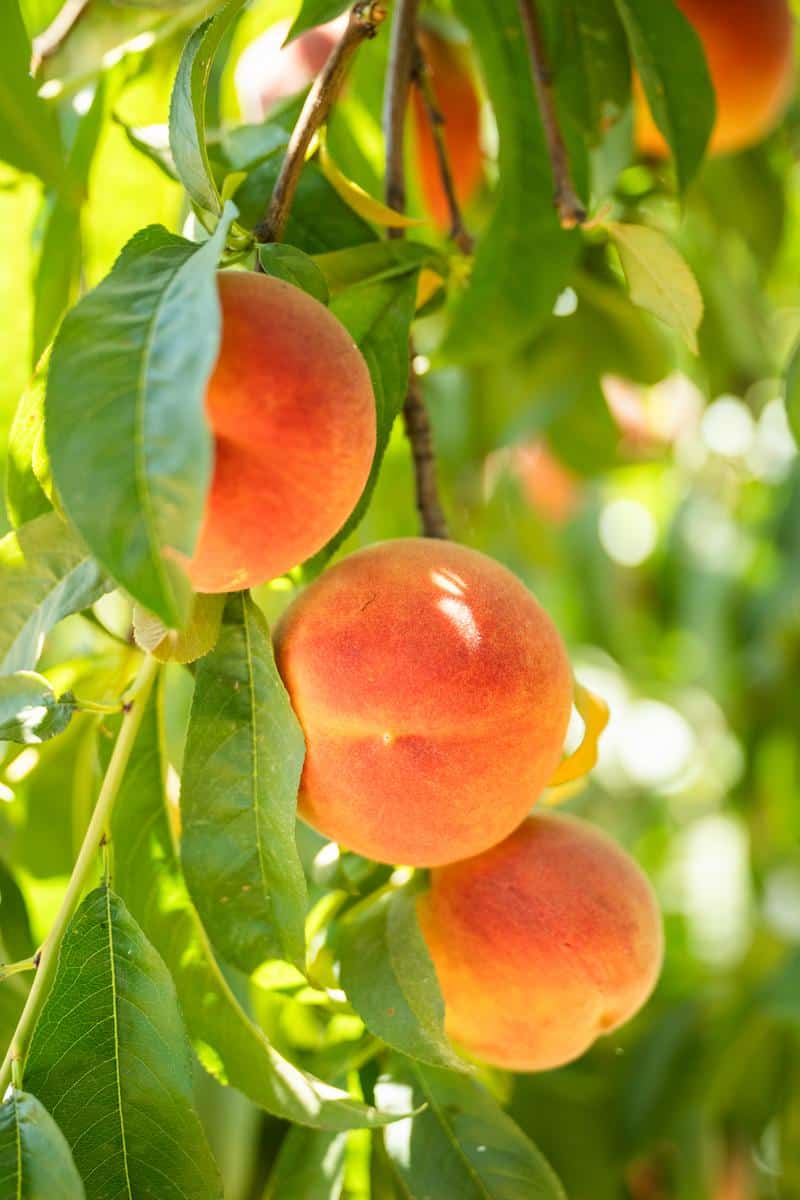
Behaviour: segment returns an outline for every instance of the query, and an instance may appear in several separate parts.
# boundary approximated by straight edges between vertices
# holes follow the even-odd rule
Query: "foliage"
[[[538,0],[561,127],[576,189],[590,216],[583,229],[562,229],[554,203],[551,158],[516,0],[425,0],[420,18],[465,46],[484,108],[484,178],[462,209],[475,251],[427,220],[414,144],[406,146],[408,229],[389,237],[380,113],[391,28],[363,41],[325,129],[304,166],[280,244],[253,242],[288,151],[303,96],[289,95],[255,124],[242,120],[241,54],[265,30],[286,19],[289,42],[349,8],[336,0],[192,0],[178,5],[93,3],[49,46],[58,0],[7,0],[0,49],[0,426],[8,444],[0,556],[0,1055],[18,1034],[0,1073],[0,1197],[373,1200],[473,1197],[618,1200],[800,1197],[800,701],[800,314],[796,103],[764,142],[728,159],[704,159],[715,103],[702,44],[673,0]],[[274,661],[270,631],[295,593],[340,553],[416,531],[412,469],[400,419],[409,384],[409,341],[431,420],[451,535],[504,561],[535,592],[563,632],[578,676],[612,711],[593,776],[550,795],[613,832],[647,870],[663,903],[668,955],[657,993],[637,1019],[561,1070],[517,1077],[463,1059],[445,1036],[443,999],[414,911],[426,874],[377,865],[328,843],[294,817],[306,745]],[[377,446],[367,486],[343,528],[292,575],[228,597],[194,596],[182,567],[196,544],[214,462],[203,396],[220,345],[216,269],[252,269],[258,267],[327,303],[365,356],[376,400]],[[672,153],[664,162],[637,158],[633,106],[641,88]],[[86,837],[99,801],[110,803],[101,848]],[[148,700],[135,681],[143,660],[159,678]]]

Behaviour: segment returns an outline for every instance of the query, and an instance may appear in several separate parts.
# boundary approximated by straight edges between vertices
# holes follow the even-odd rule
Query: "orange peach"
[[[384,862],[431,866],[470,856],[501,840],[523,819],[558,765],[571,707],[572,682],[568,660],[558,631],[527,588],[502,565],[477,552],[445,540],[411,538],[378,544],[345,558],[304,591],[283,617],[276,634],[278,666],[306,735],[307,753],[299,797],[299,813],[324,835],[359,853]]]
[[[427,30],[420,32],[420,41],[438,111],[443,121],[442,127],[456,196],[462,206],[469,201],[476,189],[482,174],[482,155],[480,141],[480,103],[463,47]],[[424,102],[418,88],[414,88],[412,96],[416,155],[422,190],[426,206],[436,224],[445,230],[449,223],[449,211],[440,173],[434,137]]]
[[[244,271],[224,271],[217,275],[222,314],[222,346],[207,388],[206,411],[214,435],[215,455],[213,476],[199,538],[187,570],[194,588],[201,592],[220,592],[248,588],[281,574],[319,550],[337,532],[358,501],[369,474],[376,442],[375,405],[368,368],[347,330],[325,306],[301,290],[272,277]]]
[[[725,153],[741,149],[760,140],[776,123],[788,99],[793,76],[793,24],[788,0],[724,0],[676,0],[678,6],[697,31],[704,48],[717,99],[717,115],[709,147],[710,153]],[[666,154],[666,143],[653,121],[639,85],[637,84],[637,144],[643,152],[658,156]]]
[[[473,1057],[509,1070],[530,1071],[555,1068],[580,1056],[600,1035],[618,1028],[645,1003],[658,978],[663,952],[661,919],[654,893],[641,869],[612,839],[592,825],[575,817],[547,812],[529,817],[508,839],[475,858],[433,870],[430,889],[417,901],[421,928],[436,969],[445,1004],[445,1026],[450,1037]]]

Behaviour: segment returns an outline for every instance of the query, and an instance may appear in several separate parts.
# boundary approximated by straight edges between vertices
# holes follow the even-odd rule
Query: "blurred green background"
[[[616,264],[600,241],[587,234],[581,258],[546,327],[516,355],[466,368],[440,356],[441,312],[420,322],[416,346],[436,433],[445,501],[455,537],[500,559],[529,584],[554,616],[569,645],[578,677],[610,702],[612,716],[590,784],[569,799],[570,807],[606,827],[641,861],[657,887],[667,924],[667,959],[656,995],[636,1021],[568,1068],[538,1076],[485,1076],[551,1161],[573,1200],[791,1200],[800,1193],[800,463],[787,419],[782,374],[800,327],[800,113],[795,106],[766,145],[705,166],[682,206],[673,195],[668,169],[629,164],[593,204],[612,198],[618,215],[654,224],[679,246],[698,278],[706,306],[697,359],[627,300]],[[210,4],[157,11],[98,2],[47,71],[62,81],[76,115],[85,112],[93,97],[93,63],[124,48],[107,74],[107,111],[134,127],[162,127],[177,59],[188,28]],[[42,749],[7,755],[0,774],[3,843],[19,869],[35,926],[41,932],[69,867],[71,830],[82,830],[87,801],[75,731]],[[146,222],[183,228],[183,191],[129,142],[122,124],[105,120],[81,217],[83,287],[102,279],[125,241]],[[40,184],[0,165],[0,435],[4,438],[31,371],[34,289],[46,209]],[[199,1085],[212,1139],[224,1161],[231,1200],[254,1197],[253,1162],[274,1155],[281,1127],[206,1081]],[[332,132],[349,173],[377,192],[381,151],[377,108],[385,45],[365,50]],[[409,454],[398,426],[371,508],[349,546],[417,532]],[[296,6],[257,0],[239,22],[214,89],[212,126],[240,121],[235,83],[236,58],[253,37]],[[97,694],[108,688],[103,633],[74,617],[61,630],[50,661],[64,663],[88,652]],[[350,1136],[346,1196],[366,1198],[368,1137]],[[37,0],[25,7],[34,34],[60,9],[60,0]],[[304,1017],[287,1035],[303,1052],[318,1049],[313,1019]],[[177,743],[188,691],[177,669],[172,694]],[[285,580],[259,596],[273,616],[291,595]],[[489,200],[479,196],[468,219],[479,230]]]

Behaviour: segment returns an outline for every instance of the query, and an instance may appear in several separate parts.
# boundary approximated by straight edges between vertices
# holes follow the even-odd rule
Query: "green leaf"
[[[296,803],[305,750],[304,738],[276,668],[268,629],[262,614],[245,592],[229,596],[216,649],[198,664],[184,759],[181,799],[182,828],[181,853],[187,884],[213,945],[225,959],[249,973],[268,958],[283,957],[303,969],[305,962],[304,925],[307,899],[304,874],[295,843]]]
[[[275,243],[269,243],[258,246],[259,259],[265,273],[291,284],[307,292],[322,303],[327,305],[329,300],[328,286],[324,275],[320,268],[310,256],[293,246]]]
[[[2,23],[3,34],[0,40],[0,158],[22,171],[33,173],[50,185],[60,183],[64,175],[64,162],[55,114],[38,95],[36,85],[30,73],[31,47],[17,0],[4,0]]]
[[[99,561],[137,600],[171,627],[183,625],[189,614],[192,592],[176,557],[191,554],[200,525],[212,463],[211,437],[204,414],[205,385],[218,353],[220,318],[215,271],[235,209],[228,209],[212,239],[198,246],[155,226],[142,231],[125,248],[110,275],[66,316],[52,351],[46,397],[46,440],[54,478],[64,509]]]
[[[401,410],[406,396],[409,370],[409,333],[415,310],[417,283],[417,272],[355,286],[340,292],[331,303],[331,310],[349,330],[365,359],[369,368],[376,405],[376,448],[370,473],[362,495],[344,526],[323,549],[308,562],[307,569],[312,573],[319,570],[361,520],[368,507],[395,419]]]
[[[136,606],[133,613],[134,638],[138,646],[162,662],[191,663],[212,651],[218,639],[226,597],[221,594],[197,594],[194,599],[191,617],[183,631],[169,630],[156,616]]]
[[[77,293],[81,268],[81,207],[86,197],[90,169],[103,125],[106,89],[102,76],[96,85],[88,111],[80,118],[74,140],[68,156],[69,186],[60,188],[48,200],[40,253],[34,280],[33,362],[37,362],[51,340],[66,309]]]
[[[444,1006],[434,968],[417,922],[414,896],[402,891],[394,891],[358,905],[340,923],[337,939],[340,954],[341,984],[355,1010],[370,1031],[394,1048],[415,1059],[453,1069],[467,1069],[451,1048],[444,1033]]]
[[[0,591],[4,599],[0,616],[0,672],[6,673],[35,668],[45,635],[60,620],[91,605],[111,587],[85,548],[54,512],[39,517],[0,540]]]
[[[197,27],[190,36],[182,54],[171,98],[169,120],[169,138],[173,161],[179,177],[192,199],[200,208],[217,215],[222,209],[221,197],[212,173],[206,147],[206,95],[215,55],[223,38],[243,7],[245,0],[228,0],[227,4]]]
[[[633,301],[656,316],[680,334],[693,353],[697,353],[697,332],[703,317],[703,300],[696,279],[683,258],[660,231],[641,225],[606,222],[604,226],[617,248]]]
[[[616,0],[617,9],[626,31],[632,54],[655,122],[671,149],[674,158],[679,187],[684,190],[700,166],[715,120],[715,95],[701,42],[694,28],[672,0],[663,0],[655,5],[649,0]]]
[[[499,143],[499,179],[491,222],[479,241],[473,272],[467,288],[454,302],[443,351],[448,358],[477,362],[505,356],[527,342],[549,315],[581,245],[578,233],[561,230],[553,204],[553,182],[524,39],[521,34],[517,0],[496,0],[491,6],[480,0],[455,0],[455,12],[472,34],[498,125]]]
[[[561,32],[561,43],[556,58],[556,79],[559,97],[586,134],[591,145],[600,142],[608,124],[617,121],[629,103],[631,88],[631,70],[625,33],[615,7],[614,0],[558,0],[558,26]]]
[[[39,744],[61,733],[68,726],[75,708],[74,700],[70,694],[57,698],[49,683],[44,677],[29,671],[20,671],[10,675],[0,677],[0,741],[6,740],[26,744]]]
[[[242,1009],[215,959],[199,917],[191,903],[177,860],[164,804],[165,761],[161,743],[156,701],[151,699],[115,809],[112,826],[115,855],[115,879],[121,894],[167,963],[173,975],[190,1037],[202,1065],[221,1082],[239,1090],[257,1105],[276,1116],[304,1125],[331,1130],[381,1126],[389,1118],[302,1070],[281,1056]]]
[[[785,388],[785,400],[789,425],[796,441],[800,446],[800,342],[794,348],[787,370]]]
[[[428,1105],[422,1113],[393,1125],[383,1133],[387,1154],[410,1200],[505,1200],[566,1200],[564,1190],[543,1156],[479,1083],[462,1075],[404,1060],[393,1060],[390,1077],[381,1078],[375,1089],[381,1104],[397,1112]]]
[[[56,1123],[36,1097],[12,1087],[7,1100],[0,1107],[0,1200],[85,1200],[86,1192],[77,1170],[68,1144]]]
[[[334,19],[346,10],[350,5],[350,0],[303,0],[298,14],[287,36],[284,45],[288,44],[307,30],[328,22]]]
[[[10,868],[4,861],[0,860],[0,942],[6,960],[17,961],[30,957],[35,950],[26,903],[19,886]]]
[[[347,1139],[346,1134],[295,1127],[289,1129],[281,1145],[263,1200],[340,1200],[344,1179],[345,1154]]]
[[[42,362],[19,401],[10,430],[6,466],[5,500],[8,514],[13,526],[18,527],[51,510],[50,492],[50,469],[44,441],[44,407],[47,366]]]
[[[158,168],[168,179],[179,182],[169,145],[169,126],[159,125],[139,127],[128,125],[115,111],[110,117],[123,131],[129,144]]]
[[[444,279],[449,271],[446,258],[432,247],[403,239],[397,240],[376,241],[315,256],[314,261],[322,273],[332,296],[358,284],[375,283],[410,274],[415,274],[424,266],[438,272]]]
[[[157,1196],[166,1200],[210,1200],[223,1195],[220,1180],[193,1104],[191,1058],[172,980],[163,962],[117,896],[103,886],[87,895],[67,928],[61,947],[54,981],[35,1028],[24,1070],[26,1086],[44,1103],[64,1133],[87,1189],[87,1200],[102,1200],[114,1196]]]

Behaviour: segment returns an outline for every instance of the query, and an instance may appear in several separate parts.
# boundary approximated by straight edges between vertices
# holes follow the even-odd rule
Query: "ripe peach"
[[[306,735],[307,753],[299,797],[299,814],[325,835],[366,856],[385,862],[430,866],[473,855],[505,837],[525,816],[558,765],[571,707],[572,684],[569,663],[558,632],[529,591],[505,567],[477,552],[447,541],[411,538],[373,545],[342,560],[302,593],[283,617],[276,634],[278,666]]]
[[[215,440],[214,471],[198,542],[187,569],[194,588],[202,593],[244,589],[279,575],[320,549],[344,522],[358,500],[370,470],[376,442],[375,404],[367,365],[346,330],[327,308],[303,291],[274,278],[253,272],[225,271],[217,274],[223,321],[220,353],[208,385],[205,407]]]
[[[725,0],[676,0],[678,6],[697,31],[705,51],[717,101],[717,116],[709,147],[710,153],[725,153],[741,149],[760,140],[777,121],[788,99],[793,73],[793,27],[788,0]],[[650,114],[641,89],[637,84],[637,143],[643,152],[659,156],[666,154],[665,143]]]
[[[475,858],[433,870],[430,890],[417,901],[421,928],[434,963],[445,1003],[445,1026],[453,1040],[478,1059],[513,1071],[548,1070],[577,1058],[602,1034],[618,1028],[642,1006],[655,985],[662,959],[662,929],[656,899],[641,869],[611,838],[587,822],[548,811],[528,818],[509,838]]]
[[[482,175],[482,157],[480,141],[480,103],[463,48],[428,30],[422,30],[420,40],[438,110],[443,119],[443,132],[456,196],[462,206],[468,202],[476,189]],[[435,141],[423,99],[416,87],[412,95],[416,155],[422,190],[426,206],[436,224],[445,229],[449,223],[449,211],[438,164]]]

